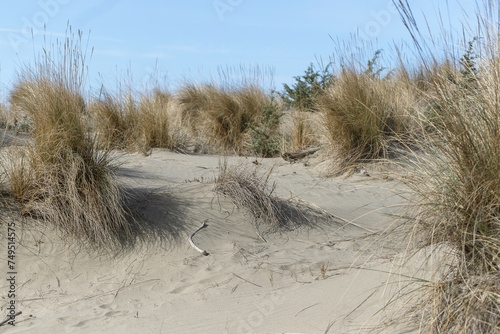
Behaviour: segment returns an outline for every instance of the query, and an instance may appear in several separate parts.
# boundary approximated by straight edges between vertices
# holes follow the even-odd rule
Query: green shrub
[[[477,37],[474,37],[473,40],[468,42],[468,47],[463,55],[460,60],[460,64],[462,67],[461,73],[468,85],[474,87],[477,79],[478,74],[479,74],[476,62],[477,56],[474,51],[474,44],[477,40]]]
[[[253,148],[257,154],[263,157],[271,157],[277,154],[279,151],[280,140],[278,132],[278,126],[281,115],[278,109],[278,105],[273,100],[268,104],[263,106],[262,111],[261,122],[258,127],[251,127],[252,131],[252,135],[251,140]]]
[[[313,64],[311,63],[303,75],[294,77],[295,82],[291,87],[287,84],[284,84],[283,91],[278,93],[283,100],[286,107],[293,108],[303,111],[317,111],[316,104],[316,98],[321,94],[323,90],[330,86],[334,81],[334,75],[330,72],[331,64],[328,64],[325,68],[320,71],[315,69]]]

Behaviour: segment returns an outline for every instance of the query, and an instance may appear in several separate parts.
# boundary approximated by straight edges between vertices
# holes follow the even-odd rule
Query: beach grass
[[[172,101],[172,95],[166,90],[157,89],[141,94],[135,93],[130,89],[120,93],[111,93],[103,88],[98,99],[94,100],[90,109],[95,121],[95,129],[99,135],[100,141],[105,147],[123,149],[133,152],[137,151],[146,154],[153,148],[166,148],[173,149],[175,145],[175,139],[170,130],[169,108]]]
[[[354,67],[343,66],[342,70],[338,73],[334,82],[323,94],[318,97],[318,107],[323,119],[323,125],[326,130],[327,144],[333,158],[335,170],[334,174],[338,175],[351,172],[359,165],[381,160],[389,156],[390,142],[399,142],[410,134],[407,107],[401,97],[406,94],[396,81],[389,78],[385,79],[359,70]]]
[[[430,246],[447,251],[447,260],[437,271],[432,280],[418,280],[417,299],[410,311],[410,317],[418,320],[420,331],[432,333],[498,333],[500,329],[500,62],[500,36],[497,26],[500,11],[490,0],[477,15],[478,31],[483,38],[466,41],[443,40],[441,47],[461,45],[461,54],[448,50],[439,59],[418,38],[416,22],[407,1],[397,1],[398,8],[414,38],[420,57],[418,66],[407,66],[400,58],[400,65],[384,75],[383,69],[377,67],[378,53],[362,67],[361,60],[340,55],[327,85],[314,93],[314,107],[309,111],[289,110],[289,127],[281,131],[283,105],[256,81],[246,80],[231,84],[215,80],[199,83],[186,82],[174,93],[159,88],[141,94],[128,89],[114,93],[103,88],[97,98],[86,100],[85,87],[87,52],[80,32],[76,38],[69,37],[53,51],[44,50],[35,63],[22,69],[8,98],[13,109],[29,116],[31,139],[25,146],[12,150],[3,165],[7,181],[14,198],[22,204],[22,214],[40,218],[64,232],[103,248],[115,248],[125,239],[132,237],[123,200],[125,195],[116,179],[117,166],[112,150],[118,149],[149,154],[152,148],[175,149],[179,143],[173,130],[175,121],[191,142],[200,142],[211,153],[274,157],[289,149],[297,151],[320,145],[326,156],[334,161],[334,175],[350,174],[361,165],[387,161],[393,157],[394,146],[406,153],[398,156],[396,172],[401,173],[399,179],[409,190],[410,208],[405,218],[408,235],[417,252]],[[219,173],[215,180],[215,191],[228,197],[251,214],[258,230],[263,226],[271,232],[296,226],[298,212],[293,205],[275,195],[276,186],[271,180],[272,169],[265,172],[240,166],[230,166],[224,161],[219,163]],[[322,129],[318,129],[317,119],[321,120]],[[0,115],[6,109],[0,105]]]
[[[317,130],[319,127],[319,117],[316,117],[317,113],[306,112],[298,110],[290,110],[291,120],[291,124],[290,128],[284,135],[284,137],[289,137],[288,143],[290,151],[296,152],[304,150],[312,147],[316,147],[320,145],[321,137]]]
[[[262,125],[264,109],[274,107],[272,97],[263,89],[256,84],[249,82],[233,86],[227,86],[213,82],[197,84],[189,83],[180,88],[177,94],[177,100],[179,104],[179,111],[183,126],[189,129],[191,135],[201,138],[217,152],[225,152],[235,154],[247,154],[253,150],[252,143],[252,132]],[[275,127],[268,130],[273,131]]]
[[[421,58],[423,75],[426,79],[424,89],[419,92],[426,106],[419,119],[427,132],[421,143],[422,150],[414,155],[408,165],[410,173],[405,182],[415,195],[411,222],[412,239],[419,241],[418,248],[434,245],[444,245],[450,249],[448,259],[437,277],[426,285],[423,299],[418,302],[414,312],[420,319],[421,332],[432,333],[498,333],[500,329],[500,150],[500,119],[499,98],[500,86],[498,53],[500,45],[496,23],[498,7],[489,2],[488,7],[477,13],[477,20],[483,39],[475,44],[475,51],[479,56],[471,63],[464,63],[465,55],[470,54],[470,43],[462,41],[461,57],[449,52],[445,59],[439,59],[427,53]],[[399,8],[408,23],[414,17],[407,3],[400,1]],[[457,46],[456,41],[448,40],[448,45]],[[427,46],[420,44],[421,50],[425,50]],[[412,26],[413,31],[419,27]]]
[[[54,225],[65,234],[74,235],[77,239],[88,241],[94,246],[111,248],[130,233],[122,200],[123,194],[115,178],[115,166],[110,151],[98,150],[98,143],[90,131],[83,91],[84,87],[86,52],[80,31],[76,37],[70,31],[67,39],[50,52],[45,50],[35,62],[33,66],[27,66],[21,71],[10,96],[10,103],[17,108],[26,112],[33,122],[32,141],[27,143],[22,153],[12,159],[19,159],[11,164],[6,164],[7,172],[14,197],[23,204],[23,213],[41,218],[46,222]]]
[[[286,230],[302,224],[307,223],[307,219],[301,211],[294,204],[282,199],[275,194],[276,184],[269,179],[273,169],[261,170],[257,166],[254,168],[242,165],[228,165],[227,160],[219,161],[219,173],[215,179],[215,192],[228,197],[240,208],[244,209],[253,216],[253,220],[257,230],[263,233],[274,232],[282,230]]]

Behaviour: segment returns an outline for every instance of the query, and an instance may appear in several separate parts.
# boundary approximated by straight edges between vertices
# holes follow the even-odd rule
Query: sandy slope
[[[0,326],[0,332],[17,333],[314,333],[353,333],[362,332],[378,324],[386,313],[380,311],[393,294],[397,285],[385,283],[398,280],[397,276],[390,277],[385,271],[396,271],[396,259],[403,250],[400,241],[372,234],[385,230],[393,221],[387,214],[395,213],[402,200],[394,194],[394,184],[381,178],[375,179],[358,175],[346,180],[319,178],[317,169],[300,163],[291,164],[280,159],[259,160],[263,169],[273,166],[272,178],[277,184],[277,194],[302,205],[304,215],[298,218],[303,226],[297,230],[265,235],[266,243],[257,234],[250,214],[235,207],[229,199],[216,196],[210,181],[217,173],[220,157],[178,154],[156,149],[151,156],[125,155],[121,157],[120,182],[133,192],[130,204],[139,213],[144,229],[137,242],[119,254],[105,256],[87,251],[70,240],[65,241],[51,228],[25,221],[24,228],[18,221],[17,278],[18,310],[23,312],[17,319],[17,326]],[[187,238],[206,218],[209,226],[198,233],[194,239],[198,246],[209,251],[210,256],[203,256],[188,245]],[[7,282],[0,287],[2,315],[6,313],[7,299]],[[251,158],[228,158],[229,164],[243,163],[254,169]],[[0,254],[6,254],[6,241],[0,244]],[[21,219],[12,211],[7,221]],[[412,274],[413,268],[405,267],[404,274]],[[7,272],[6,264],[2,262],[2,273]]]

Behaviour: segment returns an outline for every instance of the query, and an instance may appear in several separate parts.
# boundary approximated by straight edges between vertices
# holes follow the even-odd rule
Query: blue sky
[[[379,49],[389,50],[393,41],[408,41],[409,36],[390,0],[360,0],[342,1],[312,0],[308,1],[220,0],[151,1],[113,0],[25,0],[4,2],[0,16],[0,97],[5,98],[22,64],[31,63],[35,53],[42,51],[44,25],[46,38],[53,41],[64,38],[68,21],[74,30],[82,30],[86,37],[90,31],[89,44],[94,50],[89,66],[89,82],[94,90],[102,83],[113,85],[122,78],[131,76],[135,86],[150,84],[155,73],[169,88],[174,89],[186,79],[201,80],[215,74],[218,66],[238,66],[242,64],[273,69],[276,88],[280,89],[283,83],[291,83],[293,76],[302,74],[309,64],[320,58],[327,60],[336,47],[329,36],[341,41],[349,39],[351,34],[358,32],[362,37],[375,43],[374,50]],[[418,17],[424,12],[433,26],[437,29],[436,11],[440,8],[445,19],[449,16],[455,26],[463,16],[456,1],[408,0]],[[470,13],[474,7],[475,0],[464,0],[459,3]],[[33,39],[30,30],[34,31]]]

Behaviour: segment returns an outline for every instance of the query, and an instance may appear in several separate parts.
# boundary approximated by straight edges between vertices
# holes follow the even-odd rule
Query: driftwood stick
[[[195,245],[192,239],[196,233],[207,226],[209,226],[205,223],[209,220],[207,219],[206,219],[199,228],[190,235],[189,240],[190,245],[199,252],[203,255],[206,256],[210,254],[205,250],[200,249],[200,248]]]
[[[285,160],[290,161],[301,159],[309,155],[313,154],[318,151],[319,151],[320,147],[298,152],[286,152],[282,154],[282,158]]]

